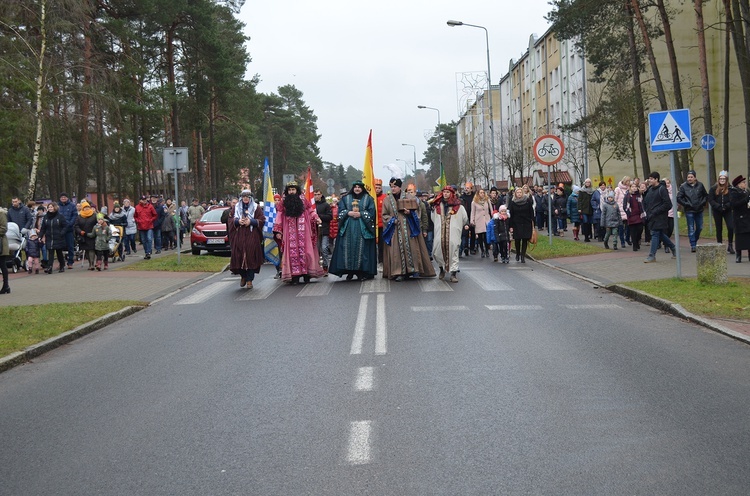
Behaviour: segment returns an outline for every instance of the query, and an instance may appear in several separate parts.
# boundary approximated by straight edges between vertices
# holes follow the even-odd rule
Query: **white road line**
[[[472,279],[485,291],[508,291],[513,289],[511,286],[501,281],[496,273],[483,271],[481,272],[470,271],[465,274]]]
[[[378,355],[385,355],[387,352],[387,339],[386,316],[384,300],[385,294],[377,294],[376,331],[375,354]]]
[[[410,308],[414,312],[428,312],[451,311],[463,311],[470,309],[466,306],[425,306],[423,307],[415,306]]]
[[[350,354],[355,355],[362,353],[364,333],[365,329],[368,303],[368,295],[362,295],[360,302],[359,309],[355,325],[355,329],[350,351]]]
[[[544,274],[539,271],[532,272],[519,272],[519,275],[538,285],[544,290],[573,290],[574,288],[561,282],[556,278],[550,275]]]
[[[350,428],[347,455],[347,462],[352,465],[361,465],[370,463],[371,459],[371,448],[372,426],[372,421],[355,421],[350,423]]]
[[[573,304],[567,305],[562,305],[563,307],[574,310],[602,309],[619,309],[623,307],[615,304],[580,304],[581,305]]]
[[[174,303],[176,305],[184,305],[201,303],[215,297],[217,293],[222,291],[224,288],[236,283],[233,281],[220,281],[211,284],[193,294]]]
[[[236,299],[236,301],[263,300],[267,298],[282,285],[281,281],[272,279],[265,279],[253,283],[253,289],[246,290],[246,293]]]
[[[422,292],[452,291],[454,291],[450,284],[442,280],[435,278],[427,278],[425,279],[421,279],[418,281]]]
[[[541,310],[544,308],[539,305],[485,305],[489,310],[496,311],[522,311]]]
[[[381,293],[390,292],[390,281],[381,277],[379,275],[373,279],[370,279],[363,282],[360,287],[360,293]]]
[[[357,376],[355,382],[355,391],[363,392],[372,391],[374,388],[374,367],[360,367],[357,371]]]
[[[317,282],[306,284],[304,288],[295,296],[299,297],[320,296],[325,296],[329,294],[333,286],[332,282],[326,282],[325,283],[323,279],[319,279]]]

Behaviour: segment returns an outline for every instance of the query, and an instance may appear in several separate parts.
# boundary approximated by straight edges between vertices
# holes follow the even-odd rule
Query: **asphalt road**
[[[464,261],[457,285],[434,280],[346,282],[331,276],[303,286],[281,285],[266,267],[251,291],[239,289],[238,278],[222,273],[128,318],[0,376],[0,495],[386,495],[603,494],[746,495],[750,486],[750,349],[746,344],[718,335],[534,263],[504,265],[476,259]]]

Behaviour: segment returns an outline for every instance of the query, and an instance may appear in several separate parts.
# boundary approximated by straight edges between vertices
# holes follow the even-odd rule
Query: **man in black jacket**
[[[669,195],[667,191],[665,183],[660,181],[660,174],[654,170],[649,176],[647,180],[649,187],[643,200],[643,205],[647,218],[647,225],[651,234],[651,244],[650,253],[643,263],[648,263],[655,262],[655,254],[661,241],[665,246],[670,248],[672,255],[672,259],[676,259],[675,250],[675,245],[666,234],[668,227],[668,213],[672,206]]]
[[[322,222],[319,226],[318,241],[317,239],[319,253],[322,259],[322,267],[325,273],[324,277],[328,277],[328,271],[331,255],[329,235],[330,223],[333,218],[331,205],[328,203],[320,190],[314,190],[314,198],[316,210],[318,216]]]
[[[682,206],[685,213],[688,230],[688,236],[691,247],[691,252],[696,252],[696,246],[701,234],[703,223],[703,213],[707,200],[708,194],[703,184],[698,181],[694,170],[690,170],[687,175],[687,181],[681,185],[677,195],[677,203]]]
[[[464,256],[468,256],[470,250],[471,254],[476,254],[475,227],[470,225],[468,230],[464,230],[462,238],[462,245],[458,255],[460,256],[463,251]],[[466,182],[463,194],[461,194],[460,199],[469,218],[471,218],[472,203],[474,198],[474,187],[472,182]]]

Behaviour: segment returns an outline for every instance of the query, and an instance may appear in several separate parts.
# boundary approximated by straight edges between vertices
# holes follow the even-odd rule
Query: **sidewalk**
[[[546,259],[538,262],[588,280],[595,284],[662,309],[670,302],[662,301],[648,301],[622,288],[632,281],[666,279],[677,277],[677,260],[672,260],[670,255],[661,250],[656,254],[656,262],[647,264],[643,263],[649,251],[648,245],[643,244],[640,251],[634,253],[631,246],[598,254],[574,257]],[[724,327],[738,334],[732,336],[750,343],[750,321],[739,321],[699,317],[695,320],[691,318],[691,314],[683,311],[681,316],[715,329]],[[681,236],[680,251],[681,273],[682,278],[697,277],[696,253],[691,253],[688,240]],[[745,253],[743,263],[736,263],[734,255],[727,254],[728,277],[750,277],[750,264]]]
[[[87,301],[132,300],[150,303],[163,296],[210,276],[211,273],[117,270],[143,260],[143,253],[140,249],[136,255],[127,256],[124,262],[110,263],[108,271],[90,271],[83,267],[81,261],[76,262],[73,269],[68,269],[63,273],[57,273],[57,261],[52,274],[29,274],[25,272],[10,273],[9,282],[12,294],[0,295],[0,307],[30,305],[48,303],[67,303]],[[152,254],[152,260],[176,254],[174,249],[157,254]],[[190,257],[189,251],[181,253],[181,257]],[[85,268],[89,265],[84,261]]]

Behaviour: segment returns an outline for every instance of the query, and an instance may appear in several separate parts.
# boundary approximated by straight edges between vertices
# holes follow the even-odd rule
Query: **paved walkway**
[[[81,261],[76,262],[73,269],[68,269],[63,273],[57,273],[57,262],[53,274],[29,274],[22,272],[10,275],[11,294],[0,295],[0,307],[38,304],[42,303],[120,300],[135,300],[149,303],[161,297],[212,275],[204,272],[178,272],[117,270],[143,260],[142,250],[128,258],[123,262],[110,263],[108,271],[90,271],[83,267]],[[153,259],[174,255],[174,250],[151,255]],[[192,255],[183,253],[181,257],[188,257]]]

